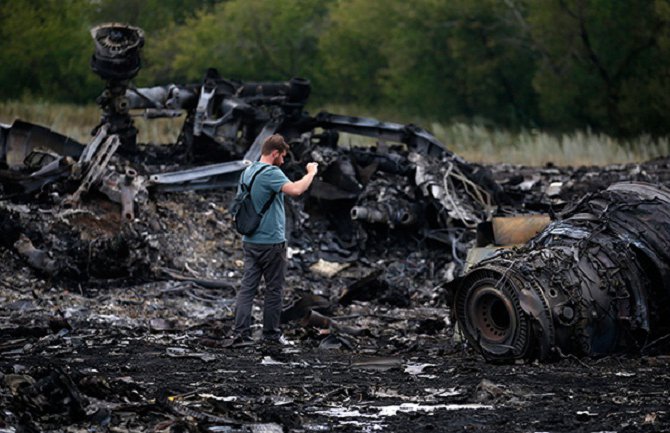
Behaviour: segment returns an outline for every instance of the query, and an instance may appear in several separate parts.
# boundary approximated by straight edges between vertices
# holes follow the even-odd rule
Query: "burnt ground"
[[[65,431],[159,432],[422,431],[626,432],[670,430],[670,361],[664,339],[648,346],[642,354],[625,354],[596,359],[565,358],[553,363],[489,364],[464,343],[453,326],[441,284],[451,269],[443,247],[412,233],[375,232],[360,251],[341,260],[349,266],[329,277],[312,268],[319,258],[333,258],[332,243],[319,219],[306,222],[294,236],[286,294],[287,306],[299,299],[336,322],[324,331],[297,319],[283,325],[291,346],[224,347],[233,320],[234,288],[242,273],[239,239],[232,232],[225,208],[230,194],[213,192],[153,196],[132,225],[121,225],[117,208],[100,197],[90,196],[78,211],[55,209],[47,203],[2,203],[3,245],[0,254],[0,432]],[[503,182],[508,191],[520,193],[560,179],[566,183],[557,204],[616,180],[633,179],[667,184],[668,161],[656,161],[645,166],[610,167],[601,171],[546,168],[542,170],[499,167],[497,179],[510,179],[510,173],[521,173],[526,181],[538,178],[536,183]],[[48,252],[61,272],[51,275],[29,268],[7,240],[19,230]],[[548,199],[540,194],[525,207],[538,207]],[[261,319],[260,299],[254,312]]]

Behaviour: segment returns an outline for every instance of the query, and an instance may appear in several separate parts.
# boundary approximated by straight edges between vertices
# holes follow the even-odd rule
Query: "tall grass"
[[[32,102],[11,101],[7,102],[0,102],[0,123],[11,124],[16,118],[48,127],[54,131],[71,137],[82,143],[87,143],[92,139],[91,132],[100,120],[101,110],[96,104],[80,105],[46,102]],[[138,142],[162,144],[173,143],[177,140],[183,121],[183,117],[172,119],[157,119],[147,120],[139,115],[133,117],[135,125],[138,129]]]
[[[445,125],[434,123],[429,126],[437,138],[453,151],[468,160],[494,164],[503,162],[536,166],[551,162],[559,166],[603,165],[641,162],[670,153],[670,137],[654,139],[648,136],[640,136],[631,140],[618,140],[606,135],[582,131],[578,131],[568,134],[557,135],[535,130],[516,132],[501,130],[492,130],[485,127],[460,124]]]
[[[381,120],[410,121],[429,130],[451,150],[469,161],[492,164],[507,163],[539,166],[551,162],[559,166],[600,165],[640,162],[656,157],[670,154],[670,137],[654,139],[648,136],[642,136],[626,141],[615,139],[606,135],[583,131],[576,131],[569,134],[555,135],[535,130],[517,132],[461,123],[444,124],[423,122],[419,119],[394,119],[393,113],[376,113],[347,106],[328,106],[323,110],[344,114],[377,118]],[[94,104],[82,106],[45,102],[10,101],[0,103],[0,123],[11,124],[16,118],[46,126],[57,132],[70,136],[83,143],[89,142],[91,130],[99,121],[100,109]],[[139,131],[138,142],[157,143],[174,143],[177,138],[184,118],[147,120],[141,117],[135,117],[135,123]],[[341,142],[345,145],[373,145],[377,140],[349,134],[342,134]]]

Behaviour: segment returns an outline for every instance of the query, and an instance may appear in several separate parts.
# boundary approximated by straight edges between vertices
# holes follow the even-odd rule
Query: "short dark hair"
[[[282,152],[286,152],[289,150],[289,146],[286,142],[283,136],[279,134],[273,134],[265,139],[262,145],[261,152],[262,155],[268,155],[275,150]]]

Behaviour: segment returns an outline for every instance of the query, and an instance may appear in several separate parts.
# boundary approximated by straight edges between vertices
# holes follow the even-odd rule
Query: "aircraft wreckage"
[[[488,360],[500,360],[537,357],[543,360],[567,354],[595,356],[635,348],[641,349],[649,340],[650,329],[667,331],[669,323],[666,306],[670,296],[670,190],[644,183],[616,183],[604,191],[587,196],[564,212],[526,245],[517,249],[502,248],[474,265],[461,280],[454,295],[454,310],[465,336]]]
[[[316,160],[322,166],[308,198],[316,207],[300,201],[290,206],[291,245],[306,246],[301,234],[311,230],[305,215],[321,213],[328,219],[330,238],[320,250],[335,262],[356,260],[355,250],[371,246],[381,236],[404,231],[440,245],[451,266],[444,281],[461,332],[488,360],[549,359],[566,354],[595,355],[641,348],[668,327],[667,308],[670,292],[670,191],[648,183],[620,183],[590,195],[601,185],[579,188],[577,176],[553,194],[552,175],[527,178],[517,172],[496,171],[461,159],[427,131],[416,126],[322,112],[312,117],[303,110],[312,89],[308,80],[296,77],[284,82],[241,82],[223,78],[212,68],[199,84],[135,88],[130,81],[141,69],[140,51],[145,39],[140,28],[110,23],[91,30],[95,45],[90,68],[107,83],[97,102],[102,110],[101,122],[94,128],[92,140],[84,146],[49,129],[18,120],[0,128],[0,194],[13,202],[39,201],[60,209],[57,218],[69,218],[89,195],[100,193],[119,205],[119,237],[98,244],[100,252],[91,252],[82,235],[54,241],[55,235],[25,228],[10,207],[0,209],[3,246],[15,250],[32,267],[53,278],[88,279],[123,274],[124,263],[146,264],[142,277],[155,271],[156,257],[141,257],[148,241],[131,228],[147,211],[152,194],[234,187],[242,170],[259,155],[264,138],[280,132],[292,146],[283,169],[290,178],[300,177],[305,163]],[[148,118],[186,116],[176,146],[138,146],[132,117],[140,109]],[[381,143],[373,147],[338,146],[340,132],[377,138]],[[333,322],[308,309],[298,315],[304,322]],[[111,258],[98,267],[90,265],[95,254]],[[668,180],[628,176],[657,184]],[[365,279],[354,289],[365,290]],[[531,216],[510,216],[533,211]]]

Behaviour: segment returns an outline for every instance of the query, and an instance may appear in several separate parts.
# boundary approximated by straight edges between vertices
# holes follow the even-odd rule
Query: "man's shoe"
[[[249,336],[244,336],[238,335],[234,337],[230,343],[230,347],[244,347],[251,346],[254,344],[254,340]]]
[[[280,335],[277,337],[271,337],[273,338],[267,337],[263,338],[263,343],[268,345],[285,346],[291,346],[295,345],[295,343],[285,338],[284,335]]]

